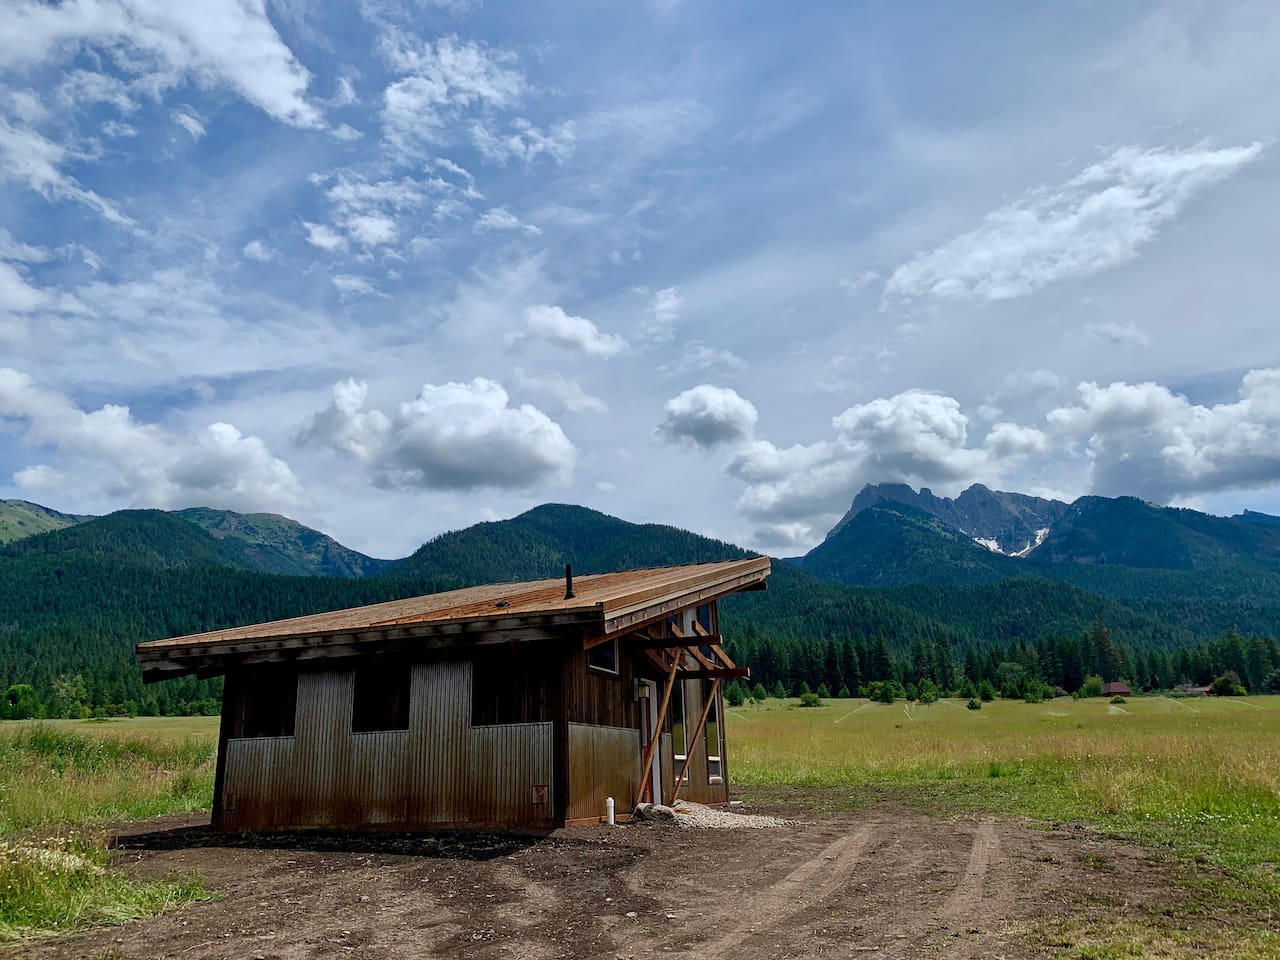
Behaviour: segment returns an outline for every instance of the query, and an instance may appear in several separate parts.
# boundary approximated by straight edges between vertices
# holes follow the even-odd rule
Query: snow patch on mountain
[[[1027,556],[1037,548],[1042,545],[1050,532],[1050,528],[1047,527],[1036,530],[1034,541],[1028,543],[1023,549],[1013,554],[1012,556],[1023,558]]]
[[[994,539],[978,537],[973,537],[974,542],[986,548],[995,553],[1004,554],[998,541]]]

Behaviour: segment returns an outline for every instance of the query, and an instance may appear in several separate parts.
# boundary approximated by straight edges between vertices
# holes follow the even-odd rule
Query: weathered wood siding
[[[639,729],[569,723],[568,728],[569,803],[566,817],[571,820],[605,816],[605,798],[613,796],[618,814],[629,814],[638,798],[641,761],[641,743]]]
[[[416,663],[412,669],[409,730],[351,733],[353,673],[350,669],[303,672],[298,679],[295,736],[227,740],[220,827],[233,830],[374,825],[537,827],[554,825],[552,723],[470,726],[471,665],[470,661]]]

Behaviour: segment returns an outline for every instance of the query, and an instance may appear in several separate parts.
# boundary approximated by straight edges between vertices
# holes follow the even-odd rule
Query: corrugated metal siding
[[[567,819],[579,819],[604,816],[606,797],[613,796],[619,813],[629,813],[638,796],[641,764],[640,732],[636,729],[569,723],[568,728],[569,798]]]
[[[353,734],[350,729],[354,685],[352,671],[314,671],[299,675],[295,737],[228,740],[222,827],[234,830],[384,824],[451,826],[550,826],[553,810],[553,731],[551,723],[470,727],[471,663],[440,662],[413,666],[409,730]],[[536,786],[546,786],[543,802],[534,803]]]

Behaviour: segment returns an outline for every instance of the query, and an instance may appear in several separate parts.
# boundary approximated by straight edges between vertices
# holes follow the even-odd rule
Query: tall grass
[[[110,868],[103,823],[206,808],[211,802],[215,746],[212,737],[128,736],[112,725],[0,724],[0,867],[0,939],[13,939],[90,923],[115,922],[156,912],[171,904],[205,896],[203,885],[193,876],[141,882]]]

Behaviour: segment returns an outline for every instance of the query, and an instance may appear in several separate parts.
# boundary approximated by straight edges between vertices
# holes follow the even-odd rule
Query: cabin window
[[[688,750],[686,731],[684,681],[678,680],[673,689],[669,708],[672,720],[672,747],[674,760],[678,763],[682,763],[686,759]]]
[[[587,652],[587,664],[589,668],[613,674],[619,674],[618,655],[618,640],[613,639],[589,648]]]
[[[356,733],[404,730],[409,729],[409,702],[412,671],[408,664],[382,660],[374,660],[357,666],[354,672],[354,689],[351,731]]]
[[[551,682],[558,682],[558,662],[539,651],[517,646],[496,646],[491,649],[479,649],[472,662],[471,722],[473,726],[545,722],[550,719],[547,698]]]
[[[719,698],[713,695],[713,688],[708,688],[706,694],[711,697],[710,704],[705,725],[705,744],[707,760],[707,773],[709,782],[717,782],[723,779],[719,715]]]
[[[278,667],[251,669],[238,678],[242,708],[240,727],[237,736],[248,738],[277,737],[292,737],[295,732],[297,685],[297,674],[294,670]]]

